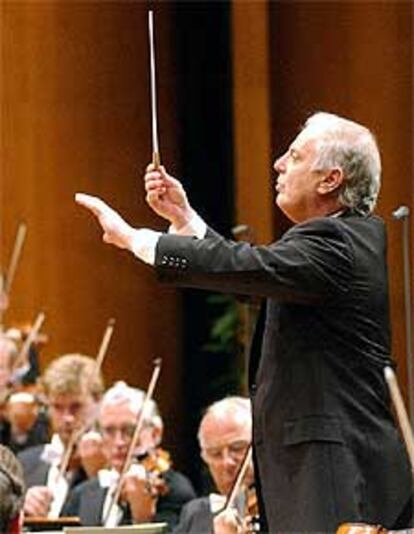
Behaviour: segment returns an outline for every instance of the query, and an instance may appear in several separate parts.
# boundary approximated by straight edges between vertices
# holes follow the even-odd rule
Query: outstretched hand
[[[75,198],[76,202],[88,209],[95,215],[103,230],[103,241],[114,245],[120,248],[124,248],[131,249],[134,231],[134,228],[129,225],[119,214],[99,198],[89,195],[81,193],[76,193]]]
[[[188,201],[186,193],[180,182],[175,178],[167,173],[162,165],[156,169],[152,163],[146,168],[146,173],[144,177],[147,203],[153,210],[157,214],[167,220],[178,229],[186,225],[191,219],[194,213]]]

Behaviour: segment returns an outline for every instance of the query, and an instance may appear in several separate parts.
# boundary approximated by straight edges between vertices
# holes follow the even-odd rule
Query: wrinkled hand
[[[146,173],[144,177],[147,203],[153,210],[157,214],[167,220],[178,229],[187,224],[190,220],[194,213],[188,201],[186,193],[180,182],[175,178],[168,174],[162,165],[157,170],[152,163],[146,168]]]
[[[223,511],[214,517],[213,522],[213,530],[214,534],[240,534],[243,532],[242,523],[236,510],[232,509],[228,509]]]
[[[53,496],[50,490],[45,486],[33,486],[27,490],[25,497],[23,508],[25,515],[32,516],[46,517],[49,511],[49,509]]]
[[[81,193],[76,193],[75,198],[76,202],[90,210],[95,215],[103,230],[103,241],[107,243],[112,244],[120,248],[124,248],[131,249],[134,230],[118,213],[97,197]]]
[[[107,464],[107,459],[103,451],[103,440],[101,435],[95,431],[89,431],[82,436],[78,444],[78,452],[82,466],[86,472],[89,478],[96,476],[99,470],[104,468]]]
[[[143,466],[137,465],[132,465],[124,478],[121,497],[129,503],[133,520],[135,523],[151,521],[156,512],[156,500],[151,494],[148,487],[148,483],[144,467]]]

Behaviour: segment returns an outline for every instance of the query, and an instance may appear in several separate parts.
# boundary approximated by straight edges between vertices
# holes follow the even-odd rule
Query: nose
[[[286,168],[286,160],[287,154],[284,154],[275,160],[273,167],[276,172],[281,173],[285,172]]]
[[[124,447],[127,441],[127,439],[121,430],[122,429],[116,429],[116,431],[114,437],[114,442],[117,447]]]
[[[75,420],[75,416],[68,410],[65,410],[63,413],[62,417],[65,424],[73,424]]]
[[[222,462],[224,466],[232,466],[236,464],[237,464],[237,462],[231,453],[228,448],[224,448],[222,452]]]

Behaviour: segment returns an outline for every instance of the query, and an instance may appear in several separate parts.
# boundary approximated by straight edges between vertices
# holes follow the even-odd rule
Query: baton
[[[151,104],[152,132],[152,162],[156,170],[160,165],[160,157],[158,135],[157,112],[156,83],[155,60],[154,31],[153,12],[151,9],[148,13],[148,26],[149,36],[150,58],[150,82]]]

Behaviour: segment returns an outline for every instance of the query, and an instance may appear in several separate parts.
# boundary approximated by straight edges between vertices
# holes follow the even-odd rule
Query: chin
[[[283,200],[279,200],[279,196],[276,200],[276,204],[282,212],[287,218],[293,222],[297,222],[292,214],[292,210],[290,209],[289,204],[283,202]]]

